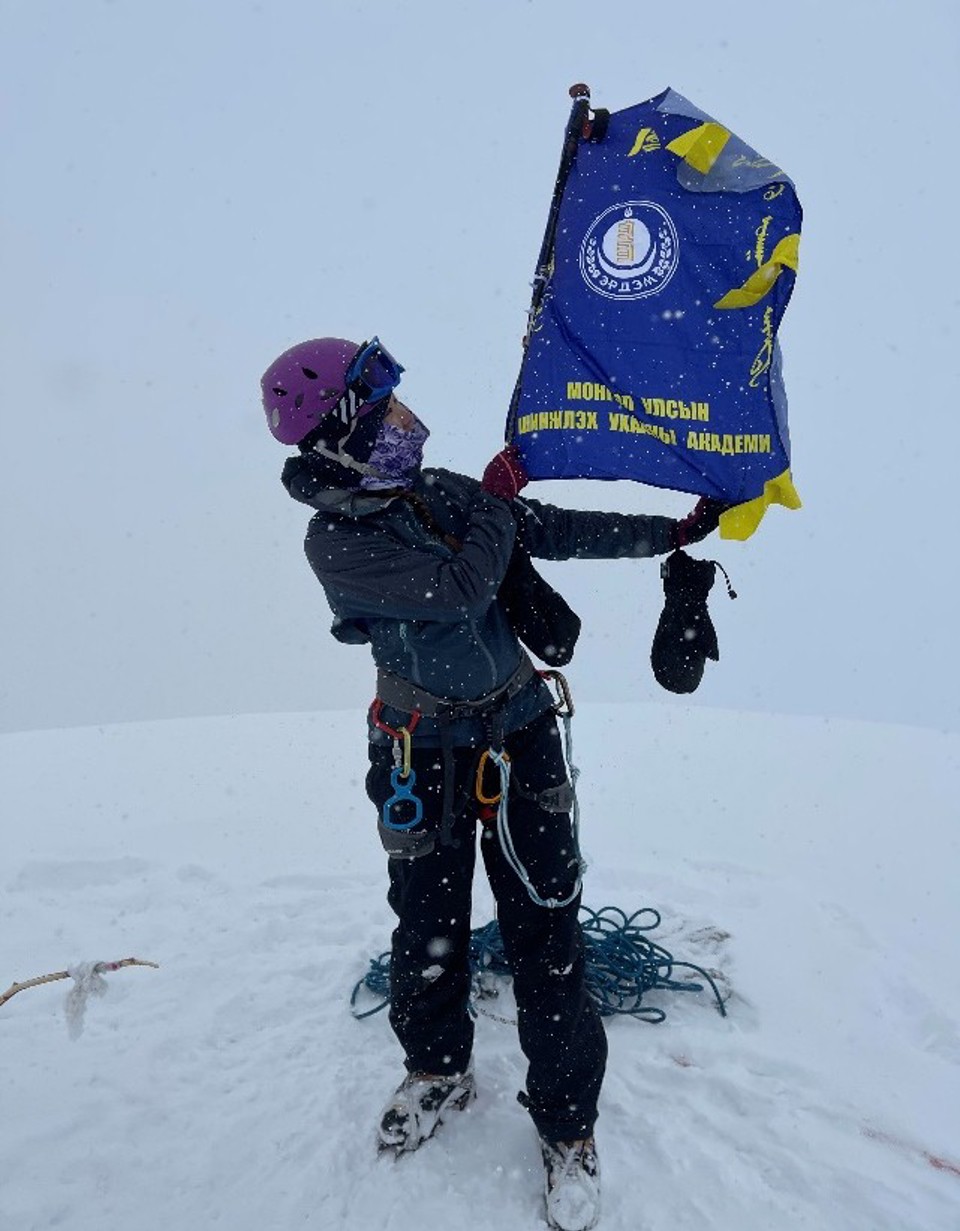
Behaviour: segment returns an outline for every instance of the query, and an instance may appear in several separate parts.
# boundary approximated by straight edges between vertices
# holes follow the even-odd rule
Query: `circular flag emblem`
[[[650,201],[632,201],[611,206],[596,218],[585,235],[580,249],[580,269],[585,282],[592,290],[610,299],[631,301],[659,293],[671,279],[678,265],[678,238],[676,228],[668,213],[659,205]]]

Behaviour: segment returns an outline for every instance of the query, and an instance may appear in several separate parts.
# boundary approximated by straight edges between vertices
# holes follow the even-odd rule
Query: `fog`
[[[432,429],[426,461],[477,474],[502,442],[505,411],[516,374],[529,292],[574,80],[590,83],[595,105],[619,110],[672,86],[786,169],[805,209],[799,280],[781,332],[800,512],[774,508],[749,542],[704,544],[728,569],[740,597],[732,604],[718,585],[711,604],[722,651],[693,700],[698,706],[854,717],[957,729],[960,722],[953,643],[958,588],[949,546],[956,534],[958,291],[955,243],[958,11],[952,3],[686,4],[680,7],[546,2],[271,3],[8,0],[2,5],[5,196],[2,295],[2,572],[0,726],[5,731],[171,717],[357,706],[358,735],[374,681],[368,653],[329,638],[329,612],[300,546],[308,515],[278,484],[285,451],[268,435],[259,402],[259,373],[278,352],[310,335],[380,336],[405,365],[403,397]],[[581,562],[544,568],[583,616],[585,631],[569,677],[582,700],[677,703],[655,684],[647,659],[662,599],[655,562]],[[585,506],[682,514],[693,498],[630,483],[536,483],[531,496]]]

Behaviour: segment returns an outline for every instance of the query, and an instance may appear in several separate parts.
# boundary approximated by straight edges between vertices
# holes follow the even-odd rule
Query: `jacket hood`
[[[337,480],[345,469],[315,453],[308,453],[289,456],[283,467],[281,481],[292,498],[319,511],[336,512],[356,517],[363,516],[382,510],[394,497],[385,497],[365,491],[337,486]]]

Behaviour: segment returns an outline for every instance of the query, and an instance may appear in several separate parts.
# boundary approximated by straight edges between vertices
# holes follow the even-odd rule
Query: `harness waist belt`
[[[449,720],[482,716],[512,699],[536,672],[530,657],[524,654],[516,671],[501,687],[476,699],[455,701],[434,695],[405,679],[378,668],[377,681],[377,697],[388,706],[407,712],[419,711],[422,716],[428,718],[439,717]]]

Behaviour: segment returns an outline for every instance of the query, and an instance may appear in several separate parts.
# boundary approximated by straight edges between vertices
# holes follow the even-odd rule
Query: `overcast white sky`
[[[2,572],[0,730],[200,714],[305,709],[367,703],[373,686],[368,653],[333,643],[323,596],[301,553],[307,511],[288,500],[277,479],[285,454],[267,433],[258,401],[259,372],[286,345],[323,333],[382,338],[405,364],[404,397],[433,429],[427,460],[477,474],[499,445],[572,82],[588,81],[596,104],[619,110],[672,85],[785,168],[795,181],[806,213],[798,284],[782,332],[800,513],[775,510],[747,545],[710,543],[742,596],[731,605],[718,587],[712,606],[722,648],[694,703],[960,727],[956,658],[958,282],[956,236],[959,8],[952,2],[685,3],[681,6],[490,0],[482,4],[205,0],[6,0],[1,4],[2,210]],[[554,565],[547,571],[580,610],[587,628],[570,677],[582,699],[675,701],[655,685],[647,658],[662,599],[653,562]],[[581,505],[679,513],[691,499],[629,484],[538,484],[532,495]]]

